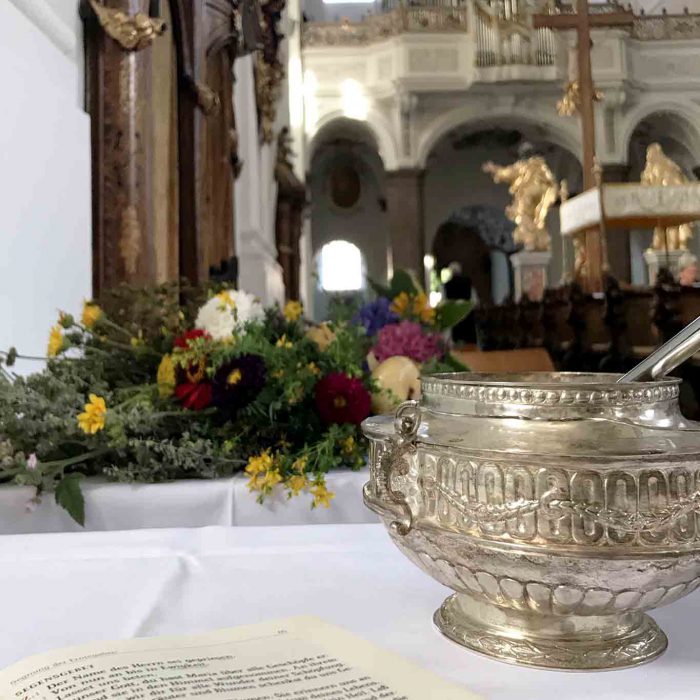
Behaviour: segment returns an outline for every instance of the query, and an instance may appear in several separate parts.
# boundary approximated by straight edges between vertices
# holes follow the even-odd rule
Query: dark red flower
[[[211,339],[211,336],[203,330],[199,329],[193,329],[179,336],[174,339],[174,346],[183,349],[188,349],[191,341],[195,340],[198,338],[204,338],[207,340]]]
[[[267,376],[266,366],[263,358],[255,354],[244,354],[231,360],[219,368],[213,377],[213,403],[219,408],[231,413],[248,405],[254,400],[265,385]]]
[[[181,403],[184,408],[195,410],[201,410],[209,406],[212,400],[212,385],[208,382],[201,382],[197,383],[189,382],[185,382],[176,386],[175,391],[175,396]]]
[[[322,421],[327,424],[334,423],[346,423],[359,424],[370,414],[371,396],[360,379],[352,378],[341,372],[333,372],[324,377],[316,384],[315,395],[316,405]]]

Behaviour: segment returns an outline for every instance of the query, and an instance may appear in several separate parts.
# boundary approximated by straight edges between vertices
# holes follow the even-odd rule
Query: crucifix
[[[591,58],[591,29],[607,27],[627,27],[633,23],[634,15],[630,10],[621,9],[597,14],[589,14],[588,0],[576,0],[576,11],[557,14],[535,14],[533,18],[534,28],[548,28],[554,30],[574,30],[577,35],[578,84],[580,101],[578,107],[581,121],[582,143],[583,189],[587,190],[596,187],[595,162],[595,124],[594,110],[595,90],[592,77]],[[587,291],[594,292],[602,291],[603,287],[602,275],[604,263],[601,229],[597,227],[585,232],[585,255],[586,263],[582,282]]]

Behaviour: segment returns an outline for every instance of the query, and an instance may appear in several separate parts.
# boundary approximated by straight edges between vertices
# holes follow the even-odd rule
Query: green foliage
[[[392,277],[389,288],[389,297],[394,298],[403,292],[411,296],[421,291],[421,286],[410,272],[403,270],[397,270]]]
[[[80,480],[84,477],[78,473],[73,473],[64,477],[58,484],[55,491],[55,497],[56,503],[63,507],[71,516],[76,522],[83,526],[85,521],[85,507],[84,498],[80,486]]]
[[[357,424],[324,424],[317,406],[318,381],[332,373],[342,373],[348,383],[359,381],[367,392],[379,391],[367,369],[366,357],[375,339],[367,337],[364,327],[353,323],[358,306],[351,304],[337,308],[334,323],[312,329],[299,315],[298,306],[266,308],[263,320],[248,321],[223,338],[183,336],[193,327],[199,306],[211,296],[212,290],[196,290],[180,285],[163,285],[154,289],[116,288],[97,303],[87,304],[80,318],[62,313],[53,332],[59,334],[44,370],[23,378],[10,371],[19,356],[14,348],[0,354],[0,481],[35,488],[34,502],[53,490],[56,500],[78,523],[85,523],[85,505],[80,485],[84,476],[102,476],[118,482],[159,482],[181,478],[216,478],[247,470],[251,489],[261,501],[276,486],[291,495],[306,493],[313,497],[312,507],[327,504],[329,497],[323,476],[333,468],[357,469],[365,463],[366,442]],[[405,292],[405,317],[422,323],[429,333],[448,328],[466,315],[470,305],[460,302],[443,303],[433,314],[422,288],[409,273],[397,271],[385,293],[392,299]],[[229,370],[253,357],[261,374],[253,392],[232,405],[214,401],[214,387],[228,392]],[[423,373],[458,371],[464,367],[448,355],[424,364]],[[182,390],[211,390],[202,405],[188,405]],[[232,376],[232,388],[241,377]]]
[[[472,303],[469,301],[453,301],[449,300],[440,304],[436,309],[435,326],[441,330],[446,330],[453,327],[466,318],[472,308]]]

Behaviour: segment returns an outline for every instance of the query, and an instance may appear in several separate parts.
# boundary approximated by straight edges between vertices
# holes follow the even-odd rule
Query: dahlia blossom
[[[381,362],[390,357],[398,355],[404,355],[420,363],[425,362],[433,358],[442,356],[444,350],[439,334],[425,332],[419,323],[411,321],[403,321],[397,324],[387,325],[379,331],[376,344],[372,350],[377,360]]]
[[[176,397],[184,408],[197,411],[205,409],[211,404],[212,398],[212,384],[209,382],[192,382],[188,381],[178,385],[174,392]]]
[[[216,340],[227,340],[236,332],[241,330],[250,321],[262,320],[265,316],[263,307],[255,296],[244,291],[230,290],[224,290],[207,301],[199,310],[195,324],[197,328],[202,329],[208,333]]]
[[[220,367],[215,374],[213,380],[213,402],[217,407],[230,412],[243,408],[252,402],[265,385],[267,373],[265,362],[261,356],[254,354],[244,354],[231,360]]]
[[[391,301],[384,297],[380,297],[362,306],[352,320],[355,325],[360,325],[364,326],[367,336],[372,337],[376,335],[384,326],[399,322],[399,316],[391,308]]]
[[[359,424],[370,414],[371,396],[360,379],[352,378],[341,372],[333,372],[322,378],[316,385],[315,394],[316,407],[323,422],[327,424],[338,423],[346,423]]]

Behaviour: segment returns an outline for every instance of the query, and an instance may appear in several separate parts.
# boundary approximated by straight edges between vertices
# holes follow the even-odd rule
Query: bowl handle
[[[399,405],[396,411],[394,422],[395,436],[389,437],[389,447],[379,459],[378,476],[384,491],[387,495],[391,504],[400,507],[403,512],[401,518],[394,521],[390,524],[390,529],[395,533],[401,536],[407,535],[413,527],[413,515],[405,496],[402,492],[395,490],[392,485],[392,479],[396,476],[405,476],[409,471],[410,467],[408,459],[416,454],[416,438],[421,419],[421,412],[417,401],[406,401]]]

